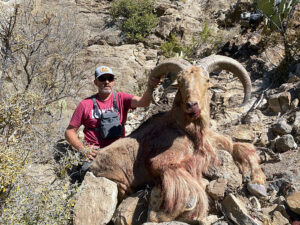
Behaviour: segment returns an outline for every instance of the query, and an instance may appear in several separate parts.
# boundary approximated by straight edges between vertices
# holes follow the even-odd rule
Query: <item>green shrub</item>
[[[151,31],[158,23],[158,19],[154,12],[154,2],[151,0],[115,0],[112,5],[111,14],[114,20],[121,17],[122,23],[122,30],[127,34],[129,41],[135,43],[143,40]]]
[[[192,40],[187,44],[180,41],[176,38],[175,34],[171,34],[167,40],[161,45],[161,50],[163,55],[168,58],[177,56],[182,57],[190,61],[194,58],[206,56],[216,52],[216,51],[222,44],[221,31],[215,31],[209,27],[207,23],[204,23],[203,28],[202,26],[202,31],[192,37]]]
[[[161,48],[163,55],[168,58],[173,57],[174,57],[181,54],[185,51],[184,45],[178,40],[174,34],[171,34],[169,38],[163,43],[162,42]]]

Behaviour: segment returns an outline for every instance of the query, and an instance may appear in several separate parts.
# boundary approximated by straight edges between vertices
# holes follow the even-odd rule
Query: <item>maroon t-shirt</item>
[[[110,144],[117,139],[103,139],[100,134],[101,133],[94,128],[99,127],[99,120],[94,117],[98,114],[93,112],[94,110],[93,97],[95,96],[97,104],[99,110],[99,114],[100,114],[108,110],[114,111],[113,108],[113,93],[110,98],[104,101],[102,101],[97,98],[97,95],[94,95],[81,101],[75,110],[71,119],[70,125],[76,127],[84,126],[84,139],[88,145],[98,146],[102,148]],[[118,112],[121,124],[125,124],[127,117],[128,110],[131,109],[131,100],[133,97],[132,95],[125,93],[120,92],[116,94],[116,99],[119,112]],[[123,127],[122,136],[123,138],[125,135],[125,127]]]

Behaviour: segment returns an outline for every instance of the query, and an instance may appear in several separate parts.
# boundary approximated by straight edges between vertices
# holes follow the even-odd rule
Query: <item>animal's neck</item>
[[[190,119],[185,113],[181,106],[173,106],[173,107],[170,112],[169,119],[171,123],[173,123],[182,130],[185,130],[189,135],[190,136],[197,136],[202,133],[202,132],[206,127],[206,125],[201,118],[201,117],[195,120]]]

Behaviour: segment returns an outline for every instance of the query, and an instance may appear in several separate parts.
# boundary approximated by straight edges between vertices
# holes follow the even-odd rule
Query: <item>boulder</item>
[[[225,191],[227,187],[227,179],[223,178],[219,178],[219,179],[211,181],[207,187],[207,193],[215,200],[219,200],[223,198],[224,198]]]
[[[172,221],[168,222],[156,223],[149,222],[147,223],[143,223],[143,225],[188,225],[188,224],[183,222],[177,221]]]
[[[250,217],[246,208],[243,202],[241,201],[233,195],[231,194],[229,194],[222,202],[222,206],[223,206],[226,212],[226,214],[235,224],[240,225],[250,224],[253,225],[259,225],[258,221],[255,220]]]
[[[292,186],[294,186],[297,191],[300,191],[300,151],[298,150],[291,150],[280,154],[282,159],[280,161],[269,163],[262,164],[261,166],[266,176],[268,183],[268,189],[270,189],[283,194],[284,190]]]
[[[87,172],[83,181],[77,194],[76,203],[74,207],[74,215],[73,219],[74,225],[87,225],[85,224],[94,225],[104,225],[108,223],[111,219],[113,215],[116,208],[117,202],[117,197],[118,193],[117,184],[105,178],[101,177],[95,177],[91,172]]]
[[[288,124],[285,118],[281,118],[281,119],[277,121],[278,122],[274,124],[272,128],[273,132],[274,132],[280,135],[289,134],[290,134],[292,130],[292,126]]]
[[[299,215],[300,215],[300,193],[299,191],[294,193],[293,193],[287,197],[286,202],[287,200],[287,204],[291,210]]]
[[[207,176],[212,177],[210,178],[218,180],[216,179],[222,178],[228,180],[227,186],[227,190],[234,190],[242,185],[242,176],[239,171],[239,169],[234,162],[232,156],[227,151],[221,150],[222,151],[217,151],[217,155],[219,160],[219,162],[217,166],[209,170]]]
[[[277,114],[278,113],[284,113],[290,109],[291,101],[291,94],[288,92],[283,92],[269,96],[268,103],[269,107],[273,112]]]
[[[120,205],[118,207],[112,219],[115,225],[138,225],[144,222],[146,222],[147,218],[148,203],[150,191],[147,188],[146,190],[142,190],[136,193],[122,201]]]
[[[280,137],[275,140],[275,145],[276,151],[281,153],[284,152],[297,148],[297,144],[296,144],[292,135],[291,134],[287,134]]]
[[[275,211],[273,215],[273,220],[272,225],[286,225],[290,224],[288,219],[283,216],[279,211]]]

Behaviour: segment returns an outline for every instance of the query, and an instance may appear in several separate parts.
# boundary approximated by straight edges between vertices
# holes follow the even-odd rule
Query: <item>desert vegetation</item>
[[[284,48],[285,55],[283,60],[277,70],[276,76],[274,78],[274,83],[278,85],[287,80],[287,75],[285,72],[289,67],[294,60],[299,57],[299,49],[300,51],[299,40],[300,36],[299,29],[296,28],[298,23],[296,18],[300,17],[299,16],[299,11],[295,12],[296,5],[299,3],[299,0],[289,0],[277,1],[273,0],[269,1],[257,0],[257,8],[264,17],[264,35],[266,43],[272,45],[282,43]]]
[[[78,62],[79,54],[87,47],[83,34],[88,32],[81,27],[76,17],[84,12],[97,12],[99,17],[104,11],[110,19],[106,27],[110,27],[112,22],[126,37],[121,43],[128,45],[135,45],[135,60],[143,67],[143,60],[157,62],[162,59],[173,57],[180,57],[192,62],[211,54],[220,53],[225,43],[238,49],[234,44],[238,37],[254,31],[262,35],[262,40],[251,49],[257,54],[269,47],[278,46],[284,48],[284,58],[274,71],[271,71],[273,83],[279,86],[287,80],[292,67],[298,63],[300,49],[299,10],[295,10],[299,0],[266,1],[260,0],[251,2],[253,12],[257,10],[264,16],[264,20],[252,26],[239,28],[237,33],[231,33],[229,25],[214,27],[211,20],[201,19],[202,25],[189,42],[183,40],[179,31],[172,28],[169,36],[158,35],[156,29],[160,23],[160,17],[169,7],[159,6],[155,0],[129,0],[93,1],[95,5],[90,10],[84,0],[74,1],[81,10],[70,10],[66,7],[58,7],[54,8],[43,5],[40,0],[21,1],[17,4],[0,0],[0,160],[0,224],[72,224],[73,208],[75,201],[75,195],[78,191],[78,183],[70,184],[68,173],[72,167],[80,164],[80,157],[66,147],[63,155],[58,148],[58,141],[62,139],[65,128],[60,125],[67,118],[62,114],[68,106],[68,98],[77,97],[79,92],[86,87],[88,74]],[[51,179],[45,180],[29,175],[44,169]],[[145,90],[146,82],[140,78],[135,94],[139,95]],[[188,3],[184,1],[170,1],[174,10]],[[100,29],[91,18],[87,23],[91,23],[96,34]],[[88,46],[90,48],[85,56],[89,58],[94,46]],[[157,35],[154,41],[148,39],[150,35]],[[102,60],[102,55],[97,52],[97,60]],[[146,57],[141,52],[146,50],[150,52]],[[118,60],[129,61],[126,55]],[[259,70],[259,75],[265,74],[266,70]],[[103,8],[99,11],[95,8],[99,5]],[[246,59],[241,57],[245,65]],[[51,164],[51,169],[45,166]],[[114,51],[113,47],[109,50]]]
[[[72,197],[77,187],[70,186],[62,180],[66,175],[66,170],[70,165],[70,160],[67,161],[68,155],[63,156],[57,166],[57,185],[45,185],[43,189],[36,191],[32,189],[33,180],[29,181],[24,178],[24,169],[27,165],[37,163],[42,164],[54,159],[56,141],[61,137],[63,131],[56,128],[62,117],[62,109],[66,107],[64,99],[77,93],[84,84],[85,75],[76,65],[76,57],[82,46],[82,42],[75,18],[73,12],[47,10],[41,5],[34,1],[27,1],[23,4],[12,5],[7,7],[1,6],[0,25],[0,44],[1,50],[0,59],[1,63],[0,78],[0,159],[0,224],[37,224],[41,223],[52,224],[67,224],[69,220],[72,206]],[[72,155],[72,163],[76,163],[76,157]]]
[[[159,19],[155,13],[155,2],[151,0],[114,0],[111,8],[111,12],[112,18],[116,21],[118,18],[121,22],[121,28],[126,34],[128,38],[129,42],[134,43],[141,41],[143,41],[146,37],[157,24]]]
[[[216,30],[212,28],[205,22],[201,28],[201,31],[194,35],[193,35],[192,39],[190,43],[186,44],[181,41],[179,37],[177,37],[175,33],[171,33],[171,35],[166,39],[164,43],[161,44],[161,50],[163,55],[167,58],[175,57],[179,57],[183,58],[192,62],[196,58],[201,58],[212,54],[216,54],[220,50],[221,46],[225,44],[222,40],[222,34],[223,34],[222,30]]]

